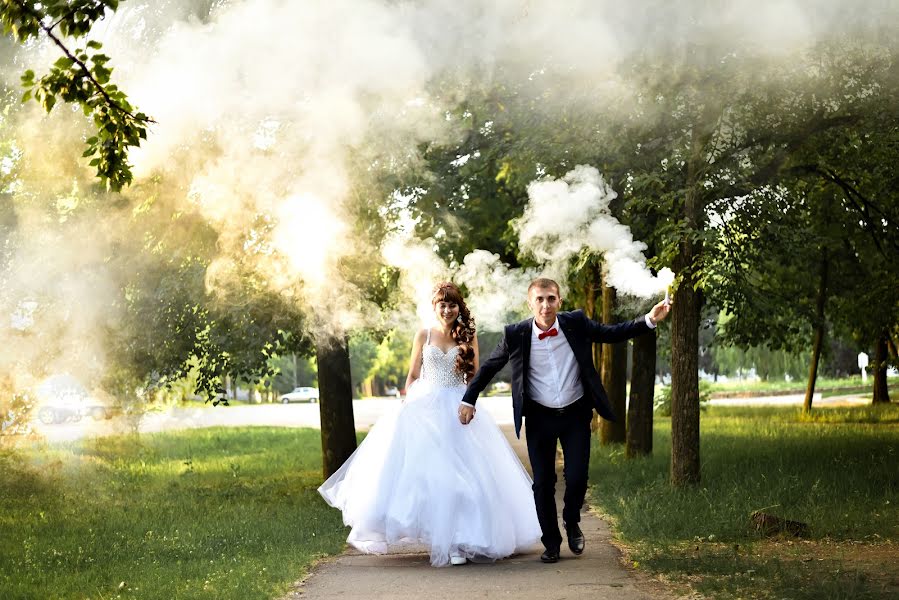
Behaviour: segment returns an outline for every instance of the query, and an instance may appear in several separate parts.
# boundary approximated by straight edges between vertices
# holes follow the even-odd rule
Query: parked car
[[[314,403],[319,401],[319,392],[317,388],[311,387],[297,387],[292,391],[281,396],[280,400],[283,404],[287,404],[291,402],[309,402]]]
[[[90,417],[96,420],[109,419],[120,411],[111,397],[101,399],[91,393],[73,376],[66,374],[50,376],[36,388],[37,403],[37,418],[46,425],[67,422],[78,422],[84,417]]]
[[[385,389],[385,394],[390,397],[394,397],[398,399],[402,398],[402,392],[398,387],[394,386],[390,386]]]
[[[37,413],[38,419],[45,424],[54,424],[66,422],[78,422],[83,417],[90,417],[95,420],[111,419],[119,410],[102,404],[91,398],[81,398],[61,397],[51,401],[45,401],[40,407]]]

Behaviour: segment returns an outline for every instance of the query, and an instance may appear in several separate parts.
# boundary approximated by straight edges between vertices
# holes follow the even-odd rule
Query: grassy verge
[[[611,518],[618,537],[633,565],[712,598],[859,599],[895,598],[899,593],[899,576],[894,569],[899,552],[899,404],[884,406],[817,410],[812,417],[804,418],[793,408],[734,408],[712,407],[702,415],[702,485],[691,489],[673,490],[668,482],[670,455],[670,419],[656,419],[654,456],[628,461],[620,448],[595,448],[591,463],[592,492],[597,505]],[[808,523],[810,534],[807,538],[764,538],[751,527],[749,513],[761,509],[784,518]]]
[[[708,382],[708,388],[712,397],[719,398],[759,395],[800,394],[805,392],[807,382],[803,379],[789,381],[780,380],[766,381],[743,381],[735,380],[724,382]],[[860,376],[839,379],[819,378],[816,382],[815,391],[821,393],[824,398],[838,395],[871,393],[873,388],[873,379],[869,378],[864,385]],[[890,379],[887,386],[891,392],[899,392],[899,384],[894,379]]]
[[[221,428],[151,435],[101,438],[73,444],[37,447],[13,454],[0,454],[0,598],[270,598],[284,593],[317,558],[340,551],[346,535],[339,512],[327,507],[315,490],[322,480],[319,431],[281,428]]]

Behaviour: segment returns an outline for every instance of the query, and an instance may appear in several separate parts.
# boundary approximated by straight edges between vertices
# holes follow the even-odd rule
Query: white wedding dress
[[[349,459],[318,490],[328,503],[342,511],[344,523],[352,528],[347,541],[362,552],[380,554],[404,545],[429,546],[432,566],[449,564],[451,552],[476,561],[501,559],[538,542],[541,535],[531,488],[532,481],[490,414],[482,409],[468,426],[460,423],[457,412],[465,389],[464,378],[453,369],[458,347],[445,352],[429,344],[430,334],[423,348],[420,378],[410,386],[405,403],[379,420]]]

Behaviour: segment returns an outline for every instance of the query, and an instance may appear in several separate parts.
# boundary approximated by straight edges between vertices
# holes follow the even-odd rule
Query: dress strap
[[[430,344],[431,328],[429,327],[427,332],[427,336],[425,345],[429,345]]]

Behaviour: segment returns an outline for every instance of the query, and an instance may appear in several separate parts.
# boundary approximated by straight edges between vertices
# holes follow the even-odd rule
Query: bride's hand
[[[475,415],[476,410],[474,407],[463,404],[460,404],[458,414],[460,422],[464,425],[469,424],[473,419]]]

